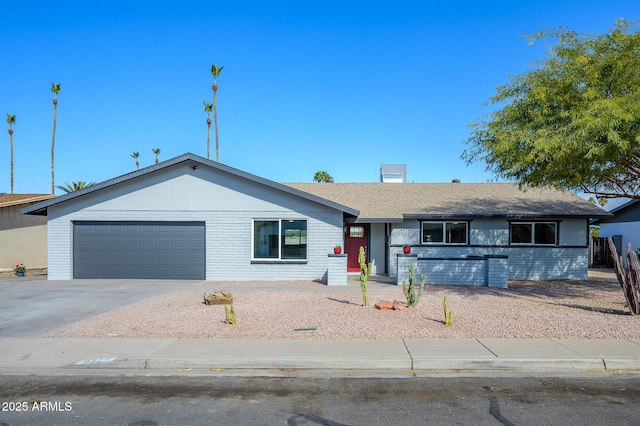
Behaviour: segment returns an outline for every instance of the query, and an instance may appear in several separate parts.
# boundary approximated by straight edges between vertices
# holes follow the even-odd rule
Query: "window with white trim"
[[[429,221],[421,223],[421,240],[422,244],[467,244],[468,226],[468,222],[441,222]]]
[[[536,245],[556,245],[557,229],[557,223],[553,222],[512,222],[510,225],[510,244]]]
[[[253,220],[253,259],[260,260],[307,260],[307,220]]]

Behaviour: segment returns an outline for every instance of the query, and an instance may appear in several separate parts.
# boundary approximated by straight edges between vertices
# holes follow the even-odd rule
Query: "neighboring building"
[[[49,279],[91,278],[182,278],[216,280],[326,280],[333,246],[343,245],[348,256],[348,271],[358,272],[357,250],[365,246],[374,274],[398,275],[398,260],[404,244],[409,244],[420,258],[471,258],[488,255],[507,258],[509,279],[584,279],[587,275],[589,218],[605,218],[609,214],[578,196],[553,190],[531,189],[523,192],[513,184],[409,183],[302,183],[280,184],[192,154],[185,155],[23,209],[23,213],[48,216],[49,254]]]
[[[631,244],[633,250],[640,249],[640,200],[631,200],[611,210],[612,216],[607,218],[601,218],[593,222],[600,227],[600,238],[615,237],[614,241],[619,254],[624,255],[628,244]]]
[[[12,269],[18,264],[22,263],[28,268],[38,269],[47,268],[47,218],[21,214],[20,209],[38,202],[52,198],[53,194],[0,194],[0,269]]]

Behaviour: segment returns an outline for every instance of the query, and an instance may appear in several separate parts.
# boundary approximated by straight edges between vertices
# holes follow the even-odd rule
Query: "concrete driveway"
[[[0,278],[0,337],[34,337],[63,326],[132,304],[145,299],[171,290],[188,288],[202,282],[190,280],[48,280],[46,275],[37,275],[24,277]]]

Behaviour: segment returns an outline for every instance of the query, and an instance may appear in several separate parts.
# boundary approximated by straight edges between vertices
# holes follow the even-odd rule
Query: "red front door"
[[[368,224],[348,224],[345,240],[345,253],[348,255],[347,272],[360,272],[360,266],[358,262],[358,256],[360,247],[365,247],[365,254],[368,260]]]

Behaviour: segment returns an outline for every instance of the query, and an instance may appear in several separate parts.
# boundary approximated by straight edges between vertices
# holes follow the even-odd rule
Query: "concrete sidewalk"
[[[335,376],[366,375],[392,375],[397,378],[449,373],[460,375],[486,374],[492,372],[540,375],[640,373],[640,340],[476,339],[400,339],[378,340],[238,340],[90,338],[0,338],[0,374],[11,375],[22,374],[115,374],[176,375],[185,374],[290,375],[321,371]]]

